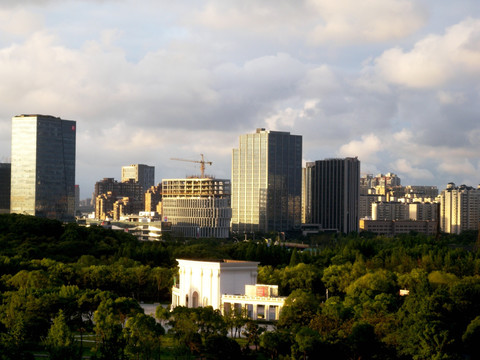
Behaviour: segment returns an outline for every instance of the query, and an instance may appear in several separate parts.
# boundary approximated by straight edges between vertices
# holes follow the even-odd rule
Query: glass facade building
[[[343,159],[332,159],[320,160],[307,164],[310,173],[311,185],[309,189],[312,192],[305,197],[311,199],[311,204],[308,208],[311,210],[310,221],[314,224],[320,224],[323,229],[336,230],[343,233],[348,233],[354,231],[358,231],[359,224],[358,205],[359,201],[360,173],[360,161],[356,158],[347,158]]]
[[[269,131],[262,128],[257,130],[254,134],[240,135],[239,148],[233,150],[232,161],[232,231],[241,233],[260,231],[264,232],[275,231],[285,231],[299,228],[301,224],[302,158],[302,137],[298,135],[292,135],[288,132]]]
[[[51,116],[39,115],[20,115],[12,118],[12,141],[11,190],[10,212],[26,214],[65,221],[70,221],[74,219],[75,207],[75,158],[76,136],[76,122]]]

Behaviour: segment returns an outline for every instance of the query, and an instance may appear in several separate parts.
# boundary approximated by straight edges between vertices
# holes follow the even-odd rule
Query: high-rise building
[[[219,238],[227,238],[229,235],[231,215],[231,185],[229,180],[214,179],[205,177],[206,178],[166,179],[162,180],[162,215],[164,219],[172,224],[172,231],[187,237],[206,238],[204,237]]]
[[[312,203],[311,194],[312,194],[311,189],[312,183],[311,178],[312,168],[311,163],[308,163],[306,167],[302,169],[302,221],[301,219],[302,224],[312,224],[311,213],[311,207]]]
[[[285,231],[300,228],[302,211],[301,199],[302,191],[302,137],[298,135],[292,135],[288,132],[269,131],[262,128],[256,130],[256,133],[241,135],[238,149],[233,149],[232,164],[232,231],[241,233],[259,231],[265,232],[274,231]]]
[[[161,213],[161,209],[162,191],[161,184],[160,184],[156,186],[151,186],[145,193],[145,211],[148,212],[156,212]]]
[[[130,200],[130,204],[135,204],[134,208],[141,212],[144,207],[144,193],[143,186],[133,179],[128,179],[123,182],[119,182],[112,178],[104,178],[103,180],[96,182],[94,189],[95,207],[95,218],[103,220],[108,217],[113,217],[113,206],[116,200],[122,200],[127,196]],[[132,210],[132,207],[127,208]]]
[[[51,116],[39,115],[20,115],[12,118],[12,139],[11,192],[11,201],[10,208],[12,213],[19,213],[67,221],[74,220],[75,204],[75,157],[76,135],[76,122]]]
[[[313,224],[320,224],[323,229],[334,229],[343,233],[348,233],[354,231],[358,231],[359,221],[359,214],[358,210],[359,198],[360,170],[360,161],[356,158],[334,159],[319,160],[312,163],[307,163],[307,166],[311,167],[311,179],[312,183],[311,190],[311,213],[312,211],[311,220]]]
[[[131,165],[122,167],[121,181],[125,182],[131,179],[139,183],[143,187],[143,191],[146,192],[150,187],[154,185],[155,171],[155,166],[150,166],[143,164],[133,164]]]
[[[0,163],[0,213],[10,213],[10,202],[11,180],[11,163]]]
[[[453,183],[449,183],[446,189],[441,192],[440,196],[440,227],[443,232],[450,233],[459,234],[463,231],[468,230],[478,230],[480,219],[480,186],[476,188],[464,185],[457,186]]]

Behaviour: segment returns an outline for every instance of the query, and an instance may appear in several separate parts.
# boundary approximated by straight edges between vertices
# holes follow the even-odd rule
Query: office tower
[[[311,207],[312,211],[312,223],[319,224],[325,229],[334,229],[343,233],[348,233],[354,231],[358,231],[359,219],[358,211],[359,195],[360,173],[360,161],[356,158],[334,159],[319,160],[311,163],[306,164],[312,168],[311,178],[312,184],[312,203]]]
[[[0,213],[10,213],[10,201],[11,179],[11,163],[0,163]]]
[[[225,180],[208,178],[188,178],[184,179],[164,179],[161,186],[162,192],[162,215],[164,220],[172,223],[172,231],[187,237],[206,238],[204,237],[221,238],[227,238],[229,235],[231,215],[231,184],[229,180]]]
[[[463,231],[468,230],[478,230],[480,219],[480,186],[476,188],[464,185],[457,186],[453,183],[449,183],[446,189],[441,192],[440,199],[440,227],[443,232],[450,233],[459,234]]]
[[[233,149],[232,162],[232,231],[242,233],[260,231],[264,232],[277,231],[285,231],[300,228],[302,211],[301,204],[302,180],[302,137],[298,135],[292,135],[288,132],[269,131],[262,128],[256,130],[256,133],[241,135],[239,141],[239,149]]]
[[[68,221],[74,220],[75,204],[75,162],[76,122],[51,116],[39,115],[20,115],[12,118],[12,155],[11,192],[11,212]]]
[[[125,182],[132,179],[142,185],[144,192],[152,186],[154,185],[155,171],[155,167],[142,164],[135,164],[131,165],[122,167],[122,172],[121,181]]]

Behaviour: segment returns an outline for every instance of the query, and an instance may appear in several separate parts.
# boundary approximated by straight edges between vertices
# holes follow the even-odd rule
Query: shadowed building
[[[343,159],[333,159],[319,160],[312,163],[307,163],[307,167],[311,167],[311,220],[313,224],[321,224],[324,229],[334,229],[343,233],[348,233],[354,231],[358,231],[359,221],[358,205],[359,201],[360,167],[360,161],[356,158],[347,158]]]
[[[0,213],[10,213],[10,202],[11,180],[11,163],[0,163]]]
[[[75,211],[75,157],[76,135],[76,122],[51,116],[39,115],[20,115],[12,118],[12,155],[11,176],[11,213],[17,213],[68,221],[74,220]]]

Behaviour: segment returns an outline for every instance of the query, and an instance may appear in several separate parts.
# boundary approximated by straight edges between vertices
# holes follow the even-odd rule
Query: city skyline
[[[307,0],[303,2],[235,2],[214,0],[167,2],[146,0],[139,4],[131,0],[99,1],[17,0],[0,3],[0,59],[2,106],[0,110],[0,163],[10,159],[11,117],[20,114],[47,114],[77,121],[77,178],[82,198],[89,197],[96,181],[106,177],[120,178],[122,165],[140,163],[156,166],[156,184],[164,178],[181,178],[198,172],[198,166],[170,161],[173,157],[197,160],[200,154],[213,163],[208,172],[219,178],[230,178],[231,151],[236,145],[238,136],[262,127],[274,131],[286,131],[303,136],[303,163],[329,158],[358,157],[362,165],[361,173],[397,173],[405,185],[436,185],[441,190],[450,182],[475,186],[480,182],[480,103],[479,99],[480,67],[480,2],[461,0],[455,3],[430,0],[373,0],[367,5],[353,1]]]

